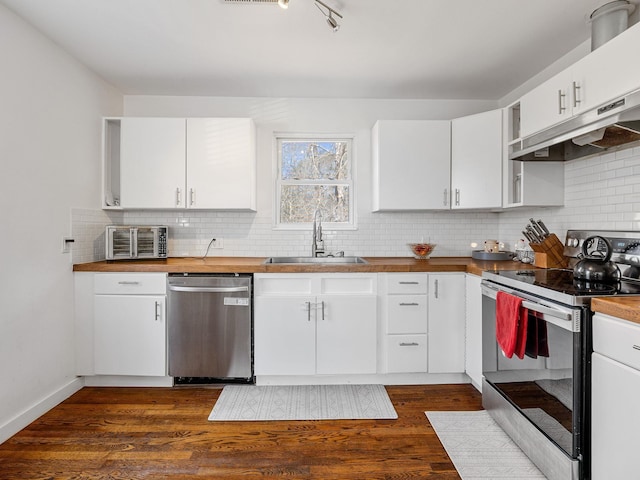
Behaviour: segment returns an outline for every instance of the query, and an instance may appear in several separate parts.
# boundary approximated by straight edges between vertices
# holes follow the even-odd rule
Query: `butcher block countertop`
[[[366,273],[391,272],[464,272],[480,275],[487,270],[512,270],[524,268],[520,262],[509,261],[483,261],[475,260],[470,257],[436,257],[426,260],[420,260],[409,257],[362,257],[369,263],[363,264],[265,264],[266,257],[209,257],[205,258],[185,257],[173,257],[165,260],[107,261],[75,264],[73,270],[77,272],[154,272],[179,273],[183,272],[194,273],[297,273],[362,272]]]
[[[640,324],[640,297],[604,297],[600,298],[594,298],[591,303],[591,309],[595,312],[609,315]]]

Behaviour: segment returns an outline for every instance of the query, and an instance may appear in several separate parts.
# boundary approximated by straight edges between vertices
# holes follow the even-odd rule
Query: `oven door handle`
[[[482,283],[482,294],[494,300],[497,298],[498,291],[502,291],[522,299],[522,306],[527,309],[544,315],[543,320],[547,322],[569,331],[576,332],[580,331],[580,318],[579,313],[576,318],[576,312],[570,311],[565,311],[551,307],[526,299],[509,289],[499,290]]]

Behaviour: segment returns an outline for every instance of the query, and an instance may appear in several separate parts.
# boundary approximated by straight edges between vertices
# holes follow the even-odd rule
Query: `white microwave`
[[[167,248],[168,226],[116,226],[112,225],[106,227],[106,260],[158,259],[167,258]]]

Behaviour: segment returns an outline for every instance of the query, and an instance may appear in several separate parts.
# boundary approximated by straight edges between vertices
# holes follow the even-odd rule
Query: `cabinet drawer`
[[[640,369],[640,325],[605,315],[596,314],[593,319],[593,347],[594,351],[608,357],[627,365],[633,368]]]
[[[394,295],[387,297],[387,333],[394,334],[427,334],[427,299],[426,295]]]
[[[386,276],[386,291],[390,294],[426,294],[428,287],[428,276],[425,274],[390,274]]]
[[[166,274],[160,273],[96,273],[94,280],[94,294],[134,294],[138,295],[145,294],[151,294],[166,295]]]
[[[427,335],[389,335],[387,338],[387,373],[406,373],[427,372]]]

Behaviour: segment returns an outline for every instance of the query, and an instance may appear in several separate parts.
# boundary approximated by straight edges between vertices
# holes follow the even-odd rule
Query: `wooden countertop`
[[[514,270],[523,268],[522,263],[511,261],[483,261],[475,260],[470,257],[434,257],[427,260],[418,260],[411,257],[364,257],[368,264],[264,264],[265,257],[208,257],[204,259],[192,257],[174,257],[164,260],[112,261],[101,261],[73,265],[73,271],[80,272],[147,272],[178,273],[182,272],[197,273],[255,273],[358,272],[464,272],[480,275],[487,270]]]
[[[609,315],[640,324],[640,297],[604,297],[600,298],[594,298],[591,303],[591,307],[592,311]]]

